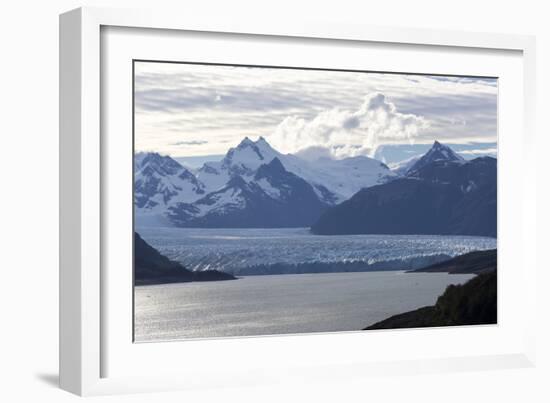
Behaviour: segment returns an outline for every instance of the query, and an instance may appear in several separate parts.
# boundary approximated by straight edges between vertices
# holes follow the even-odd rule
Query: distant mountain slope
[[[497,324],[497,270],[487,267],[487,271],[483,270],[481,274],[462,285],[450,285],[437,300],[435,305],[396,315],[367,327],[365,330],[447,326]]]
[[[414,156],[399,162],[393,163],[388,165],[391,171],[395,173],[400,176],[405,176],[410,168],[422,157],[420,156]]]
[[[297,227],[310,226],[329,205],[320,201],[311,185],[303,179],[285,170],[279,159],[275,158],[270,163],[262,165],[257,169],[253,178],[247,181],[240,176],[233,176],[229,181],[226,186],[219,190],[211,193],[191,204],[180,203],[170,209],[169,217],[177,226],[192,227],[223,228],[258,228]]]
[[[405,177],[380,185],[361,190],[350,199],[326,211],[311,228],[312,232],[318,234],[430,234],[496,236],[496,159],[489,157],[478,158],[468,162],[457,160],[450,151],[443,153],[448,159],[436,158],[429,162],[418,165]],[[427,155],[438,155],[439,150],[447,150],[437,141]],[[417,162],[426,161],[423,157]]]
[[[286,170],[300,177],[310,183],[321,201],[325,203],[332,204],[345,200],[362,188],[382,183],[396,176],[386,165],[374,159],[364,156],[335,160],[327,158],[323,158],[313,161],[307,161],[292,154],[283,154],[275,150],[262,136],[255,142],[246,137],[235,147],[229,149],[225,157],[220,162],[210,162],[203,165],[197,172],[197,178],[204,183],[210,190],[216,190],[225,185],[230,178],[237,175],[243,177],[252,176],[259,167],[268,163],[277,157]]]
[[[286,169],[305,179],[316,187],[323,187],[335,195],[334,202],[341,202],[349,198],[359,190],[387,182],[397,177],[397,174],[393,172],[382,162],[366,156],[359,156],[340,159],[321,158],[313,161],[307,161],[306,165],[301,160],[294,156],[288,156],[281,160]],[[300,160],[300,164],[296,163]]]
[[[134,160],[134,206],[138,222],[156,225],[170,225],[165,216],[166,209],[174,203],[195,201],[206,193],[205,185],[197,179],[193,173],[171,158],[157,153],[136,153]]]
[[[172,261],[158,252],[158,251],[144,241],[138,233],[134,233],[134,281],[135,285],[146,285],[198,281],[208,281],[227,280],[236,279],[232,275],[214,270],[209,271],[195,272],[186,269],[180,263]]]
[[[454,257],[454,258],[419,269],[410,272],[443,272],[453,274],[478,274],[491,271],[497,269],[497,249],[481,251],[475,251]]]
[[[134,191],[135,204],[137,208],[144,209],[153,209],[166,206],[170,202],[174,200],[181,201],[190,201],[195,200],[205,194],[205,188],[204,184],[197,180],[193,173],[168,156],[162,156],[156,153],[137,153],[135,160]]]
[[[398,176],[379,161],[366,157],[358,157],[336,160],[326,158],[309,162],[291,154],[283,154],[273,149],[262,136],[255,142],[246,137],[235,147],[230,148],[221,161],[206,163],[193,173],[171,158],[154,153],[137,153],[135,159],[135,195],[134,199],[136,223],[140,226],[249,227],[267,226],[272,227],[288,227],[311,226],[326,208],[344,200],[363,188],[386,182]]]

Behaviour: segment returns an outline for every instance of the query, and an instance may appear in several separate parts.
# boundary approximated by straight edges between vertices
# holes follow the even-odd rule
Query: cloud
[[[202,140],[191,140],[187,141],[179,141],[172,143],[172,145],[177,146],[199,145],[203,145],[208,143],[208,141]]]
[[[272,135],[268,136],[268,141],[281,151],[289,153],[298,153],[303,156],[322,155],[327,150],[329,155],[335,158],[341,158],[362,155],[373,155],[380,144],[405,141],[410,142],[423,130],[429,128],[429,121],[421,116],[403,113],[397,111],[395,104],[389,101],[384,94],[376,91],[365,96],[363,102],[357,110],[345,110],[336,108],[323,110],[311,119],[306,119],[295,116],[290,116],[284,119],[277,127]]]
[[[318,146],[312,146],[305,148],[298,151],[294,154],[303,159],[313,161],[317,160],[321,158],[333,158],[333,156],[330,149],[326,147]]]
[[[477,149],[473,149],[460,151],[457,153],[468,156],[489,155],[495,155],[497,154],[497,150],[496,146],[491,148]]]
[[[135,68],[135,147],[139,150],[156,150],[176,156],[223,154],[227,149],[227,143],[237,143],[244,137],[269,136],[286,125],[290,128],[304,126],[304,132],[322,132],[321,126],[325,127],[325,139],[320,135],[309,140],[308,147],[325,147],[329,143],[331,152],[353,154],[370,150],[388,139],[386,144],[408,144],[412,140],[417,144],[431,144],[436,138],[444,142],[496,142],[497,124],[497,80],[485,78],[353,72],[254,67],[243,67],[164,63],[136,62]],[[365,94],[383,93],[385,104],[394,105],[394,114],[421,117],[430,125],[426,129],[417,121],[418,132],[409,136],[384,136],[382,128],[366,130],[363,126],[367,118],[359,113]],[[185,139],[207,139],[207,144],[184,147],[173,144]],[[413,128],[414,124],[405,124],[406,119],[394,119],[394,123],[402,121],[406,127]],[[304,152],[305,143],[298,147],[288,147]],[[321,149],[312,149],[310,153],[322,153]],[[376,133],[382,133],[376,142]],[[341,149],[347,144],[350,150]]]

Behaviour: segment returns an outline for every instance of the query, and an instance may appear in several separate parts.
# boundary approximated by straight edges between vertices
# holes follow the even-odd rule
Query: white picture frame
[[[326,23],[305,23],[298,26],[282,25],[276,21],[256,20],[243,23],[198,19],[193,16],[146,10],[114,10],[98,8],[80,8],[60,16],[60,384],[63,389],[81,395],[107,394],[267,383],[294,382],[300,379],[330,380],[384,373],[391,375],[430,372],[532,366],[535,361],[535,319],[525,314],[521,322],[509,319],[509,326],[487,327],[478,332],[453,329],[400,330],[367,334],[361,333],[265,337],[223,340],[198,341],[185,351],[187,359],[184,365],[167,361],[169,355],[183,353],[185,343],[146,344],[137,351],[116,342],[121,338],[126,340],[125,331],[114,327],[109,317],[116,316],[108,297],[116,281],[107,287],[106,279],[113,280],[105,271],[113,254],[104,232],[114,214],[106,214],[111,199],[119,197],[110,193],[110,147],[123,151],[126,143],[112,143],[113,136],[102,137],[110,128],[102,102],[111,84],[102,80],[102,60],[105,44],[102,32],[107,26],[122,29],[151,29],[157,32],[193,32],[194,36],[210,33],[250,36],[258,40],[272,38],[306,44],[311,40],[330,41],[335,48],[347,43],[402,47],[420,47],[420,51],[464,50],[479,55],[501,52],[515,54],[508,74],[515,77],[513,92],[520,98],[505,111],[521,105],[521,113],[507,121],[521,133],[505,134],[503,148],[499,148],[499,174],[520,182],[504,212],[516,211],[511,221],[514,229],[499,235],[499,316],[502,300],[501,291],[512,285],[512,280],[501,280],[501,258],[521,268],[521,280],[517,282],[524,312],[535,312],[536,278],[535,244],[532,238],[536,232],[536,176],[527,176],[521,163],[534,154],[535,50],[534,38],[529,36],[375,27]],[[420,347],[417,355],[399,356],[404,352],[397,348],[393,356],[379,357],[352,356],[341,350],[342,360],[333,350],[343,342],[356,346],[366,340],[378,345],[424,339],[435,346],[440,339],[460,337],[466,346],[453,352],[434,349],[429,355]],[[200,355],[190,353],[205,347],[223,356],[228,344],[235,353],[224,358],[231,363],[212,371],[200,361]],[[145,368],[127,368],[135,365],[132,354],[140,354],[144,366],[164,364],[166,370],[154,375]],[[506,150],[520,147],[524,158],[513,166],[500,158]],[[478,337],[499,338],[494,350],[485,352],[482,342],[476,350],[469,347]],[[276,359],[288,348],[302,352],[289,359]],[[332,347],[323,357],[315,354],[320,343]],[[502,254],[500,248],[513,244],[516,250]],[[107,362],[129,362],[112,370]],[[499,226],[505,216],[499,206]],[[499,178],[499,204],[502,183]],[[500,106],[508,108],[505,99]]]

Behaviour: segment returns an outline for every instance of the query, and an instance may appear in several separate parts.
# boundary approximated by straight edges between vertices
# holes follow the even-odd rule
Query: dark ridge
[[[464,254],[451,259],[422,268],[411,271],[412,272],[446,272],[452,274],[478,274],[496,270],[497,264],[497,249],[481,251],[476,251]]]
[[[396,315],[367,327],[363,330],[410,328],[470,325],[491,324],[497,324],[497,271],[493,270],[479,275],[462,285],[450,285],[438,299],[435,305],[420,308],[416,310]]]
[[[146,285],[187,282],[196,281],[207,281],[230,280],[237,279],[230,274],[214,270],[196,272],[188,270],[184,266],[177,262],[170,260],[144,241],[136,231],[134,237],[134,285]]]
[[[435,161],[420,168],[407,176],[379,185],[363,189],[347,200],[326,210],[311,227],[312,233],[320,235],[368,234],[388,234],[463,235],[496,237],[497,231],[497,166],[495,158],[483,158],[467,162]]]
[[[450,285],[437,300],[435,305],[424,307],[408,312],[396,315],[369,326],[364,330],[446,326],[489,324],[497,324],[497,250],[492,250],[471,252],[415,271],[420,272],[474,273],[479,275],[462,285]]]

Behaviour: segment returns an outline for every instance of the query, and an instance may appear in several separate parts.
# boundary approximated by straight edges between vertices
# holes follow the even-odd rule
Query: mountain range
[[[405,171],[402,176],[386,183],[363,189],[346,201],[326,211],[311,228],[313,233],[325,235],[344,234],[423,234],[496,236],[497,226],[497,160],[491,157],[480,157],[467,162],[450,148],[436,141],[430,150]]]
[[[392,170],[380,161],[364,156],[337,160],[326,158],[310,161],[291,154],[277,152],[262,136],[255,142],[246,137],[236,147],[230,148],[221,160],[206,163],[197,170],[188,169],[170,157],[152,153],[139,153],[135,155],[134,197],[136,224],[140,226],[164,226],[214,228],[255,228],[310,227],[314,234],[439,234],[496,236],[496,158],[482,157],[467,161],[447,146],[435,141],[427,153],[405,162]]]
[[[136,223],[143,226],[213,227],[251,228],[266,227],[307,227],[313,224],[325,210],[347,199],[363,188],[387,182],[397,177],[386,165],[377,160],[364,156],[336,160],[324,158],[311,162],[291,154],[283,154],[274,149],[262,136],[254,142],[246,137],[236,147],[230,148],[221,161],[208,162],[195,171],[186,168],[170,157],[152,153],[137,153],[134,162],[134,199]]]

